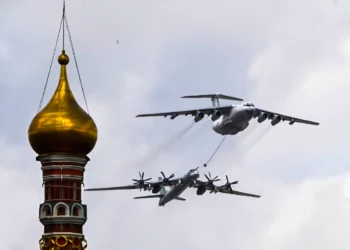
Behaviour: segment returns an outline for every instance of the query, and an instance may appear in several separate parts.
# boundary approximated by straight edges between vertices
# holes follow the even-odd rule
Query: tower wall
[[[43,175],[44,201],[39,208],[39,217],[40,221],[44,226],[44,233],[39,243],[42,250],[63,249],[61,250],[75,249],[79,250],[87,248],[87,244],[83,232],[83,226],[87,219],[87,206],[82,203],[81,194],[84,177],[85,166],[90,159],[86,156],[80,156],[57,154],[50,154],[43,156],[38,156],[36,160],[41,162]]]

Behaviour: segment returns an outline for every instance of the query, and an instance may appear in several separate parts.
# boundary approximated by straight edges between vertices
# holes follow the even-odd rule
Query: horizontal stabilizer
[[[134,197],[134,199],[139,199],[154,198],[161,198],[165,195],[151,195],[147,196],[144,196]]]
[[[176,197],[175,200],[186,201],[186,199],[180,197]]]
[[[243,99],[235,97],[224,95],[223,95],[219,93],[215,94],[199,95],[193,95],[183,96],[180,98],[204,98],[219,99],[230,100],[239,101],[243,101]]]

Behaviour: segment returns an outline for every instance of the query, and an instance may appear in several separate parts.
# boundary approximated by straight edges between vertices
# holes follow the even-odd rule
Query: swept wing
[[[125,186],[110,187],[100,188],[96,188],[84,189],[84,191],[103,191],[120,190],[125,190],[136,189],[140,189],[140,186],[138,185],[127,185]]]
[[[206,190],[212,192],[216,193],[220,193],[236,195],[252,197],[256,198],[260,198],[261,196],[259,195],[247,193],[229,189],[224,187],[217,186],[213,184],[214,185],[210,185],[206,186]],[[206,182],[198,180],[196,180],[194,184],[193,182],[190,186],[196,188],[205,185]]]
[[[261,114],[266,114],[269,119],[273,118],[274,117],[280,117],[282,121],[289,121],[289,122],[291,125],[296,122],[296,123],[300,123],[312,125],[319,125],[319,123],[294,117],[281,114],[258,108],[255,108],[256,112],[256,116],[258,116]]]
[[[216,110],[220,111],[223,114],[227,114],[231,112],[232,106],[233,105],[228,105],[230,106],[213,107],[200,109],[187,110],[181,111],[175,111],[158,113],[140,114],[135,117],[142,117],[161,116],[165,116],[163,117],[172,116],[169,118],[173,119],[178,116],[181,115],[186,115],[184,116],[190,115],[194,116],[198,114],[198,113],[202,113],[205,115],[211,115],[215,109]]]
[[[143,185],[135,184],[122,186],[110,187],[96,188],[84,189],[84,191],[103,191],[120,190],[124,190],[141,189],[146,187],[151,188],[162,185],[163,186],[173,186],[179,182],[183,178],[176,178],[172,179],[167,182],[160,181],[152,182],[148,182]]]
[[[220,188],[215,192],[225,193],[223,194],[229,194],[236,195],[245,196],[257,198],[259,198],[262,196],[253,194],[238,191],[226,189]]]

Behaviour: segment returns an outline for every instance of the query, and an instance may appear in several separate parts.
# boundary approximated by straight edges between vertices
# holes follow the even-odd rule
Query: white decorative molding
[[[45,182],[46,181],[57,179],[64,179],[68,180],[66,179],[77,180],[81,180],[81,181],[83,180],[83,176],[78,175],[62,174],[64,175],[58,174],[54,174],[56,175],[48,175],[43,177],[43,181]]]
[[[36,160],[41,162],[42,164],[45,163],[58,162],[62,163],[66,162],[71,163],[75,163],[80,164],[85,166],[86,165],[88,161],[90,161],[89,157],[85,156],[68,155],[62,154],[51,154],[49,155],[37,156]]]
[[[57,169],[59,170],[63,169],[74,170],[78,170],[84,172],[85,172],[85,168],[84,166],[76,165],[68,164],[70,165],[65,165],[61,164],[63,165],[52,165],[42,166],[41,168],[43,171],[48,170],[53,170]]]

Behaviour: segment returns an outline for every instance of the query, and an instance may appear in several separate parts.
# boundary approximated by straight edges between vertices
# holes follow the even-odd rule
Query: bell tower
[[[43,175],[44,199],[43,203],[39,207],[39,219],[44,227],[44,232],[39,242],[41,250],[75,249],[79,250],[87,248],[87,242],[83,233],[83,226],[87,219],[87,206],[82,203],[81,192],[81,187],[83,183],[85,167],[89,159],[87,155],[93,150],[97,141],[98,131],[94,121],[87,112],[82,109],[77,102],[69,86],[67,74],[67,66],[70,60],[64,49],[64,25],[67,20],[65,13],[65,7],[63,7],[63,13],[61,23],[63,42],[63,48],[61,53],[58,58],[58,62],[60,66],[60,75],[57,87],[53,95],[45,107],[37,113],[31,122],[28,132],[29,141],[32,148],[38,155],[35,160],[40,161]],[[68,33],[69,29],[66,22]]]

